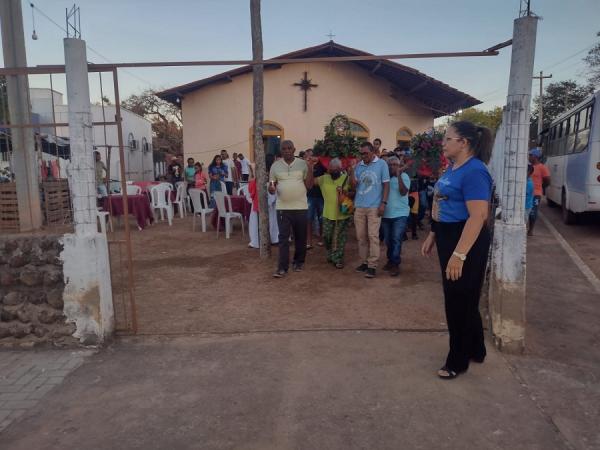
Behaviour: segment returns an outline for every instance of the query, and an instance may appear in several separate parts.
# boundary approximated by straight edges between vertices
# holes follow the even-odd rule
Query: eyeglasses
[[[370,152],[366,151],[367,152],[360,152],[361,156],[363,157],[368,156]]]

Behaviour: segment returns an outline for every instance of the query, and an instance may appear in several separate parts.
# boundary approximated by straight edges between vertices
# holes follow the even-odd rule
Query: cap
[[[536,147],[529,150],[529,155],[535,157],[539,158],[543,155],[542,154],[541,150],[537,147]]]

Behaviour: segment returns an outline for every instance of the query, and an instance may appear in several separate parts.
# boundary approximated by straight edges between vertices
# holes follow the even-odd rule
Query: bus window
[[[590,123],[588,117],[589,117],[590,107],[580,112],[580,116],[579,129],[578,129],[574,152],[576,153],[585,151],[587,148],[589,140],[590,129],[589,124]]]
[[[569,134],[567,138],[566,145],[565,154],[569,154],[573,153],[575,146],[576,135],[577,129],[577,125],[579,114],[580,113],[576,113],[575,115],[570,118],[570,124],[571,126]]]

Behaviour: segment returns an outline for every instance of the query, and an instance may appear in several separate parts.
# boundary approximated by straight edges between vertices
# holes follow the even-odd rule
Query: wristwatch
[[[464,262],[466,260],[467,256],[466,254],[459,253],[455,251],[451,254],[459,259]]]

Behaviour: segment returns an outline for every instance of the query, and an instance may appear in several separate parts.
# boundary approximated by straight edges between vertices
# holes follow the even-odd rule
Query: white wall
[[[151,147],[152,139],[152,131],[150,121],[125,109],[121,108],[125,163],[126,176],[127,180],[144,180],[149,181],[154,179],[153,155],[151,150],[145,153],[141,150],[144,137]],[[120,180],[119,155],[117,129],[115,125],[100,126],[96,125],[93,131],[94,144],[102,154],[102,159],[106,164],[107,150],[104,145],[112,146],[111,152],[110,175],[111,179]],[[53,122],[52,111],[51,93],[49,89],[36,88],[30,90],[30,94],[33,112],[39,114],[42,122]],[[92,117],[93,122],[113,122],[116,114],[115,107],[111,105],[105,105],[103,118],[102,106],[97,105],[91,105]],[[54,91],[55,119],[57,123],[68,123],[68,106],[63,104],[63,97],[61,93]],[[137,149],[129,148],[128,137],[130,132],[138,143]],[[58,127],[57,134],[61,137],[69,137],[68,127]],[[54,129],[41,129],[42,133],[54,134]]]

